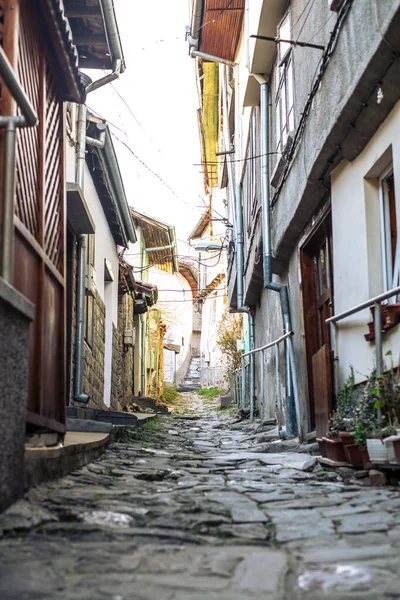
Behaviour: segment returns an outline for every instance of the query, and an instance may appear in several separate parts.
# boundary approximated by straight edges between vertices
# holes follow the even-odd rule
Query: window
[[[259,182],[259,161],[255,160],[247,160],[245,173],[243,183],[243,203],[246,212],[247,230],[249,235],[254,224],[259,201],[258,180]],[[246,159],[260,155],[260,149],[259,111],[259,106],[252,109],[249,132],[249,140]]]
[[[380,178],[379,195],[379,201],[381,229],[382,264],[384,292],[399,285],[400,250],[397,233],[397,222],[395,192],[393,170],[391,166]],[[389,301],[396,302],[395,297]]]
[[[276,94],[275,98],[276,130],[276,151],[282,152],[286,144],[288,138],[288,134],[294,129],[294,106],[293,83],[293,65],[292,46],[285,42],[278,43],[278,63],[276,77]],[[278,36],[280,39],[289,40],[291,35],[290,17],[288,12],[278,28]]]

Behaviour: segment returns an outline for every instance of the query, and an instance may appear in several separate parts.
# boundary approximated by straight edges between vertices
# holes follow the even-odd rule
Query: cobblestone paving
[[[102,458],[58,481],[32,489],[25,498],[0,516],[0,599],[5,600],[194,600],[298,599],[371,600],[400,597],[399,553],[400,549],[400,494],[396,488],[367,488],[345,483],[335,473],[322,471],[308,453],[282,452],[282,443],[273,441],[273,431],[250,423],[232,425],[232,417],[212,410],[196,396],[190,418],[162,416],[157,423],[110,447]],[[201,415],[194,419],[193,411]]]

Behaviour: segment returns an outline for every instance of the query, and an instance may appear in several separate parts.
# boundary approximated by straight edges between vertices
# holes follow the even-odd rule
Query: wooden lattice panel
[[[58,270],[62,272],[63,258],[63,206],[62,183],[61,179],[63,154],[62,149],[62,107],[57,97],[57,86],[52,72],[47,68],[46,73],[46,93],[45,126],[45,144],[44,199],[45,224],[44,233],[44,247],[47,254]]]
[[[17,170],[16,201],[15,211],[18,217],[32,235],[38,240],[39,233],[39,127],[30,127],[18,130],[17,158],[16,162]],[[22,14],[20,23],[18,73],[19,79],[35,110],[39,115],[40,101],[40,51],[38,39],[29,23],[28,16]]]

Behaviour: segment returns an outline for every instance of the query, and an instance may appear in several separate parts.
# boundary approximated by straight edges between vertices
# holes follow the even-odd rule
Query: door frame
[[[300,289],[302,304],[303,333],[305,342],[306,362],[308,385],[308,396],[309,418],[311,430],[315,430],[315,400],[313,378],[312,357],[319,349],[316,329],[311,330],[307,323],[307,316],[309,307],[315,303],[315,296],[313,286],[314,282],[309,280],[309,285],[307,286],[306,273],[310,268],[310,247],[314,246],[317,247],[319,242],[325,236],[329,233],[330,275],[331,297],[333,303],[334,295],[332,237],[331,206],[330,200],[328,200],[316,215],[314,215],[304,233],[298,244]],[[332,409],[333,393],[333,359],[329,329],[327,324],[328,334],[327,338],[329,347],[330,361],[329,366],[331,371],[327,374],[328,380],[327,385],[331,392],[329,403],[330,410]]]

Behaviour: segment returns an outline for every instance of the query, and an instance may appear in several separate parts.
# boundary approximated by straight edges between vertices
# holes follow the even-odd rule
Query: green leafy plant
[[[219,395],[223,392],[223,389],[214,387],[212,388],[203,388],[199,390],[198,390],[197,394],[200,396],[208,398],[214,398]]]
[[[173,404],[178,400],[182,398],[178,391],[173,387],[171,386],[165,385],[162,393],[160,397],[160,400],[167,404]]]
[[[376,378],[376,385],[372,392],[375,398],[374,408],[380,410],[383,418],[387,424],[386,427],[400,428],[400,370],[398,367],[395,371],[392,360],[389,370]],[[386,354],[391,356],[391,351]]]
[[[343,386],[338,393],[336,399],[336,407],[332,413],[331,420],[330,419],[331,432],[336,434],[342,431],[352,431],[355,425],[355,421],[352,413],[351,404],[351,400],[354,389],[355,381],[353,367],[350,367],[350,373]]]
[[[243,334],[242,327],[242,318],[240,314],[229,313],[227,309],[225,309],[224,313],[218,324],[217,331],[217,344],[223,354],[223,356],[229,372],[230,373],[239,368],[241,364],[241,360],[242,352],[237,349],[237,342],[242,339]]]

